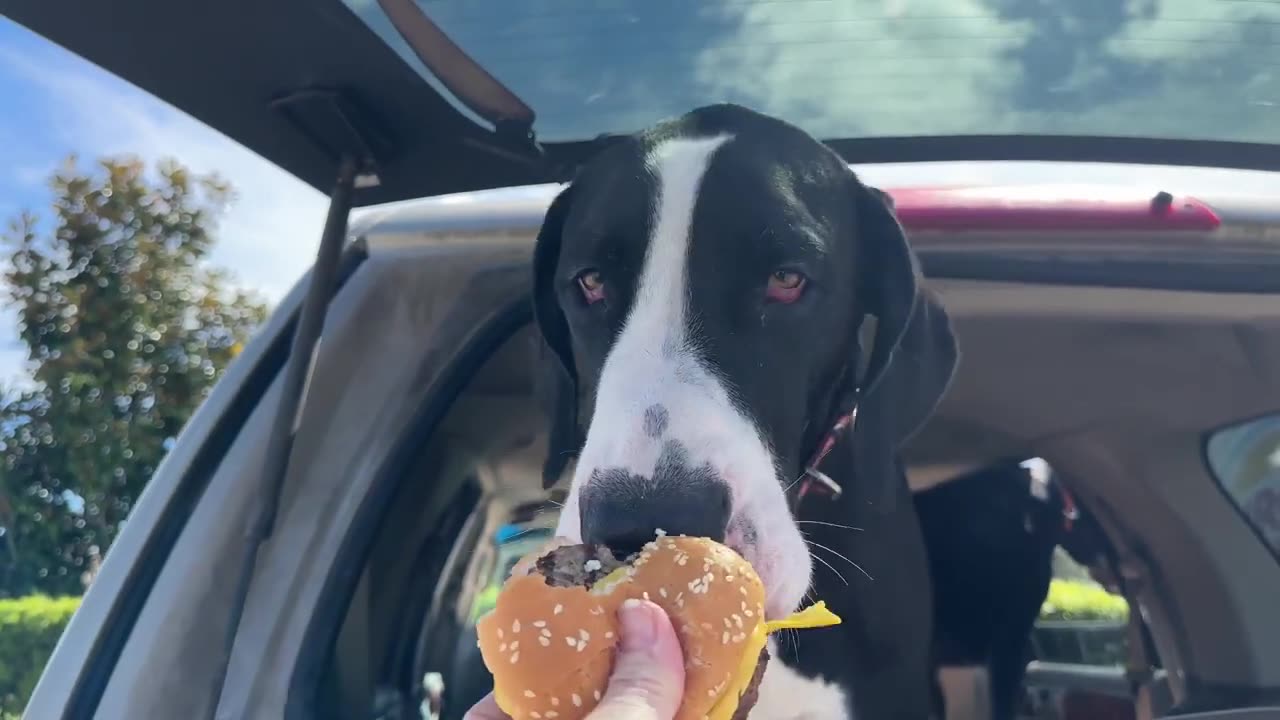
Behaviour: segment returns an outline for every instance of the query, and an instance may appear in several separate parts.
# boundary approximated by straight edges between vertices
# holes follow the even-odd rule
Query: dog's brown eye
[[[590,270],[583,273],[578,276],[577,281],[585,299],[588,304],[593,304],[604,299],[604,284],[599,271]]]
[[[806,279],[804,275],[798,272],[786,270],[777,270],[770,275],[766,295],[767,299],[772,302],[791,303],[799,299],[806,284]]]

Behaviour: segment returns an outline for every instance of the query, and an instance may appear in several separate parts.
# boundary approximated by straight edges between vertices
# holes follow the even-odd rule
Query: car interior
[[[1280,688],[1280,644],[1270,643],[1249,630],[1272,621],[1280,584],[1274,548],[1249,524],[1206,460],[1205,447],[1214,431],[1268,416],[1280,391],[1280,309],[1270,296],[945,280],[933,281],[956,324],[964,355],[957,378],[939,411],[905,454],[912,489],[923,490],[1005,457],[1042,457],[1103,528],[1134,585],[1162,672],[1155,716],[1268,701],[1267,688]],[[352,557],[350,600],[335,617],[336,639],[317,662],[314,705],[324,717],[458,718],[490,688],[472,626],[515,559],[551,533],[565,487],[543,492],[539,481],[545,441],[538,390],[539,340],[533,328],[523,323],[474,369],[433,435],[400,445],[411,448],[382,469],[396,480],[366,553]],[[1077,690],[1075,714],[1042,717],[1113,717],[1099,710],[1109,699],[1121,718],[1133,716],[1123,668],[1038,667],[1033,663],[1026,717],[1039,717],[1035,705]],[[1217,455],[1265,465],[1265,442],[1275,460],[1277,425],[1271,420],[1250,446],[1220,444]],[[946,683],[959,700],[949,717],[981,717],[982,686],[963,676]],[[398,239],[400,272],[433,259],[434,252]]]

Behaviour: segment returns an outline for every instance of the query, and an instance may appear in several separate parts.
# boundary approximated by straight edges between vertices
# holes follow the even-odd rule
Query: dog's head
[[[544,481],[553,484],[574,455],[579,458],[558,532],[571,538],[634,549],[656,532],[705,536],[729,543],[757,567],[767,587],[770,616],[785,614],[798,606],[810,582],[811,560],[788,506],[787,490],[799,478],[803,465],[857,386],[874,411],[870,418],[860,409],[856,446],[876,448],[863,462],[876,482],[900,482],[890,468],[893,451],[931,412],[950,379],[957,355],[944,313],[918,292],[918,269],[885,196],[863,185],[836,154],[792,125],[737,106],[718,105],[700,109],[611,146],[590,161],[551,204],[537,239],[534,261],[534,304],[537,323],[557,362],[556,404]],[[859,330],[868,313],[877,319],[873,347],[861,373]]]

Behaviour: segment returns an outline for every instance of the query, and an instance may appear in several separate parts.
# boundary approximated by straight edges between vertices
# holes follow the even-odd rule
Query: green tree
[[[39,591],[55,594],[81,592],[81,577],[108,548],[173,439],[243,343],[265,317],[266,307],[253,295],[233,286],[226,274],[208,265],[217,223],[234,197],[231,188],[214,176],[194,175],[175,162],[161,162],[151,174],[142,162],[129,158],[107,159],[84,171],[72,157],[52,178],[53,199],[49,223],[27,211],[14,220],[4,240],[3,263],[8,301],[18,317],[20,338],[29,350],[30,381],[0,392],[0,596]]]

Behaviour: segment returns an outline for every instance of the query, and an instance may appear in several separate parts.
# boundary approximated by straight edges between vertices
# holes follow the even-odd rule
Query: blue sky
[[[211,129],[123,81],[0,16],[0,119],[0,221],[5,224],[24,207],[42,211],[50,196],[44,180],[73,151],[85,162],[104,155],[128,153],[150,160],[172,156],[197,171],[216,171],[236,187],[239,197],[221,226],[219,245],[210,262],[230,270],[241,284],[254,288],[270,300],[279,299],[308,266],[318,238],[326,204],[324,196]],[[0,306],[0,383],[22,377],[26,350],[16,339],[16,320],[6,307]]]

